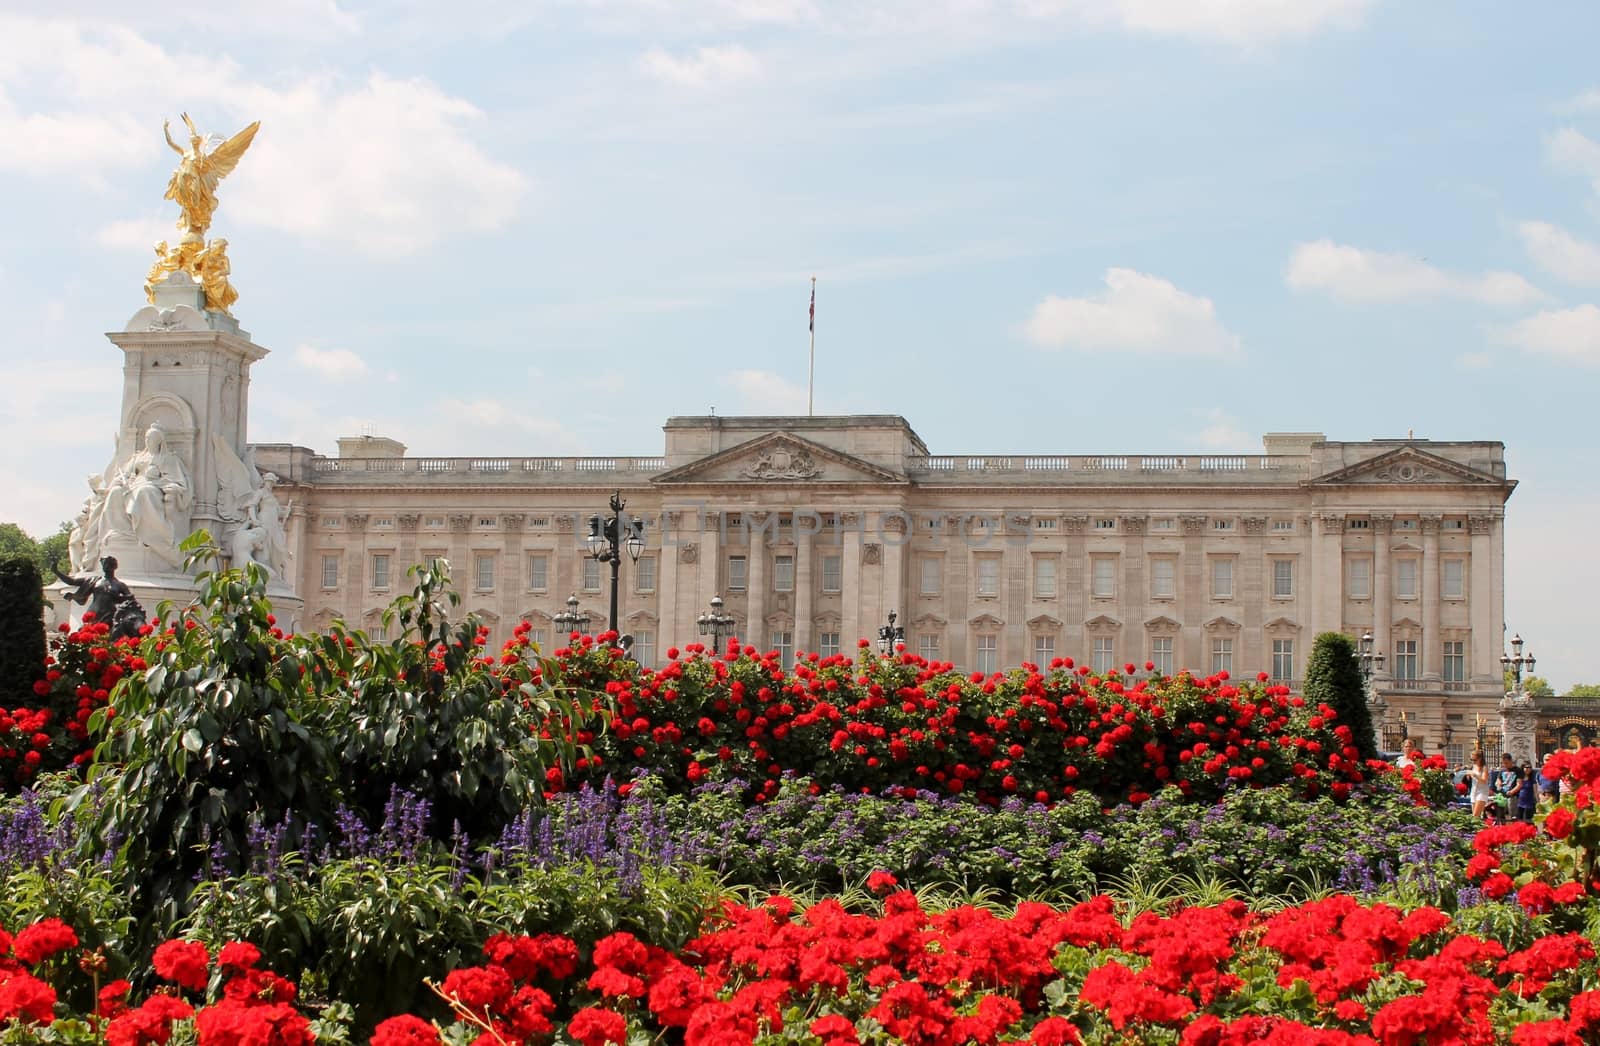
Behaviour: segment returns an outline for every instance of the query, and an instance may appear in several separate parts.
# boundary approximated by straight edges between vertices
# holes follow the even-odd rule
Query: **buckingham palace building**
[[[980,673],[1069,656],[1101,672],[1133,663],[1137,670],[1257,673],[1297,686],[1315,634],[1331,630],[1370,636],[1385,660],[1374,681],[1394,716],[1407,710],[1412,735],[1453,749],[1467,739],[1472,714],[1491,713],[1502,696],[1504,506],[1512,490],[1499,441],[1443,442],[1411,438],[1339,443],[1316,433],[1268,433],[1261,454],[946,455],[932,453],[903,417],[864,415],[833,417],[674,417],[665,422],[663,454],[637,457],[411,457],[397,440],[373,436],[340,439],[336,458],[288,445],[255,445],[255,458],[294,500],[289,539],[306,628],[324,628],[337,618],[376,634],[385,604],[410,585],[407,568],[434,558],[446,559],[463,602],[502,639],[523,619],[541,646],[560,639],[555,621],[573,598],[599,631],[607,622],[611,568],[588,554],[589,520],[620,492],[627,517],[643,520],[644,552],[621,565],[619,624],[642,664],[698,639],[697,620],[720,595],[742,641],[779,654],[848,652],[896,613],[909,651]]]

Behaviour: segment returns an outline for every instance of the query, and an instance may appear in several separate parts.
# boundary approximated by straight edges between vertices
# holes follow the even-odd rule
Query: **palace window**
[[[1115,665],[1114,642],[1114,637],[1108,636],[1094,637],[1092,649],[1092,671],[1098,674],[1109,673]]]
[[[1211,671],[1214,675],[1223,672],[1232,672],[1233,664],[1233,638],[1219,638],[1212,639],[1211,664]]]
[[[747,589],[747,558],[741,554],[727,557],[727,590],[741,592]]]
[[[1395,562],[1395,597],[1401,599],[1415,599],[1418,595],[1418,561],[1414,558],[1398,558]]]
[[[1272,594],[1274,598],[1291,598],[1294,594],[1294,561],[1289,559],[1276,559],[1272,561],[1273,573],[1272,583],[1273,587]]]
[[[390,588],[390,558],[388,554],[373,554],[372,559],[372,588],[380,590]]]
[[[1175,597],[1176,560],[1168,555],[1151,559],[1151,597],[1157,599],[1171,599]]]
[[[820,632],[819,637],[819,646],[818,653],[824,658],[838,655],[840,651],[840,632]]]
[[[939,661],[941,654],[941,645],[940,638],[937,634],[929,633],[923,633],[918,636],[918,652],[920,657],[930,662]]]
[[[640,593],[649,593],[655,590],[657,582],[657,560],[655,556],[644,556],[635,563],[635,579],[636,591]]]
[[[1154,664],[1153,672],[1159,675],[1168,676],[1173,675],[1174,667],[1173,637],[1152,637],[1150,643],[1150,661]]]
[[[976,662],[975,671],[987,676],[997,671],[998,665],[997,636],[990,634],[976,636]]]
[[[827,593],[838,593],[842,591],[842,557],[838,555],[823,555],[821,559],[822,569],[822,592]]]
[[[794,591],[795,566],[794,557],[790,555],[779,555],[774,557],[773,589],[777,592],[790,592]]]
[[[984,555],[976,558],[977,575],[976,590],[976,595],[980,597],[996,597],[999,593],[1000,557],[995,555]]]
[[[1116,593],[1116,558],[1108,556],[1094,556],[1091,561],[1091,595],[1096,598],[1113,598]]]
[[[630,650],[631,657],[642,667],[651,667],[656,659],[656,634],[654,630],[645,629],[634,631],[634,642]]]
[[[1211,594],[1213,599],[1223,600],[1232,599],[1234,594],[1233,558],[1212,558],[1211,565]]]
[[[339,557],[335,555],[326,555],[322,555],[322,588],[327,589],[337,588],[338,578]]]
[[[1033,658],[1034,662],[1041,670],[1048,669],[1056,654],[1056,637],[1052,635],[1034,635]]]
[[[1290,638],[1272,639],[1272,651],[1271,676],[1274,681],[1283,682],[1294,679],[1294,640]]]
[[[1372,595],[1372,561],[1366,557],[1359,557],[1350,560],[1348,564],[1348,575],[1347,594],[1351,599],[1370,599]]]
[[[1440,597],[1444,599],[1461,599],[1465,597],[1465,561],[1458,558],[1450,558],[1441,560],[1440,587]]]
[[[779,630],[772,632],[771,649],[775,650],[779,656],[780,665],[786,670],[791,670],[793,666],[793,632]]]
[[[599,591],[601,587],[601,563],[597,560],[586,556],[581,561],[581,586],[584,591]]]
[[[548,587],[548,555],[544,553],[530,554],[528,560],[528,567],[529,589],[535,591],[545,591]]]
[[[1036,556],[1033,561],[1034,571],[1034,594],[1036,599],[1048,599],[1055,598],[1057,594],[1057,558],[1053,556]]]
[[[920,594],[926,596],[936,596],[940,593],[942,567],[941,560],[934,556],[925,556],[920,559]]]
[[[1405,640],[1397,640],[1394,645],[1394,679],[1402,681],[1415,681],[1418,677],[1418,642],[1412,638]]]
[[[1462,641],[1445,641],[1443,645],[1443,666],[1442,679],[1447,682],[1462,682],[1466,680],[1466,643]]]
[[[491,555],[481,555],[476,558],[476,589],[481,590],[492,590],[495,586],[495,557]]]

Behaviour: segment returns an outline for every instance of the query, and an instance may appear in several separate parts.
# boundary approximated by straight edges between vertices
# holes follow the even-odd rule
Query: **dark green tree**
[[[1374,728],[1368,708],[1354,641],[1342,632],[1325,632],[1316,636],[1306,668],[1303,696],[1309,704],[1324,703],[1334,709],[1340,722],[1350,727],[1362,759],[1375,758],[1378,750]]]
[[[45,653],[42,581],[38,567],[31,557],[0,558],[0,705],[10,708],[41,703],[33,691],[33,684],[43,676]]]
[[[1600,684],[1574,683],[1565,696],[1588,699],[1600,699]]]

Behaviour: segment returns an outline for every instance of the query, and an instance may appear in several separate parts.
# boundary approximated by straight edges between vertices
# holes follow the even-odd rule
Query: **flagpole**
[[[809,324],[810,332],[810,348],[808,378],[808,416],[814,416],[814,381],[815,359],[815,298],[816,278],[814,275],[811,279],[812,286],[811,293],[810,320]]]

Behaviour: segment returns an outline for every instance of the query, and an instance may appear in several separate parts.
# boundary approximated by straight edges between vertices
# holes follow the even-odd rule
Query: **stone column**
[[[862,516],[854,512],[842,512],[837,515],[842,564],[841,635],[841,651],[854,655],[856,640],[865,636],[862,621],[863,578],[862,561]]]
[[[1243,551],[1241,555],[1242,573],[1239,603],[1241,618],[1240,650],[1236,652],[1235,664],[1240,670],[1238,677],[1243,678],[1271,668],[1269,653],[1265,648],[1263,626],[1267,617],[1277,605],[1273,602],[1271,590],[1273,579],[1267,568],[1265,536],[1268,520],[1266,516],[1248,516],[1240,520],[1245,537]]]
[[[891,510],[881,516],[880,536],[883,542],[883,579],[882,590],[886,621],[888,609],[899,614],[898,625],[907,628],[907,646],[915,652],[915,640],[910,631],[910,621],[915,616],[911,611],[914,604],[908,597],[906,570],[910,537],[908,517],[897,510]]]
[[[1469,516],[1470,542],[1470,618],[1472,626],[1471,657],[1474,690],[1504,693],[1503,672],[1499,660],[1504,646],[1502,592],[1496,581],[1504,564],[1496,564],[1495,519],[1488,515]]]
[[[1439,532],[1443,517],[1434,513],[1420,517],[1423,547],[1421,603],[1422,607],[1421,678],[1434,681],[1442,679],[1442,644],[1439,634],[1441,605],[1439,579],[1440,568],[1439,549]]]
[[[1311,517],[1312,530],[1310,556],[1312,564],[1313,582],[1310,605],[1312,609],[1309,634],[1313,636],[1323,631],[1343,631],[1343,540],[1345,521],[1342,515],[1331,513],[1313,513]]]
[[[1089,585],[1085,535],[1089,524],[1089,517],[1085,515],[1064,515],[1061,524],[1066,535],[1059,582],[1061,614],[1064,625],[1059,656],[1071,657],[1079,664],[1089,663],[1093,651],[1087,644],[1084,625],[1088,617]]]
[[[1182,627],[1180,649],[1175,651],[1176,669],[1187,668],[1203,676],[1208,674],[1210,661],[1204,648],[1203,625],[1208,616],[1210,594],[1206,575],[1205,536],[1208,517],[1201,515],[1185,515],[1180,518],[1184,534],[1179,600]]]
[[[696,547],[681,549],[679,555],[682,562],[698,564],[695,576],[694,597],[690,603],[693,613],[679,621],[680,642],[688,642],[691,637],[701,642],[694,624],[701,612],[709,612],[711,598],[720,595],[727,601],[727,594],[721,590],[725,582],[723,575],[723,560],[726,554],[719,530],[720,514],[704,510],[698,522],[700,529]]]
[[[1375,515],[1371,516],[1370,527],[1374,558],[1372,604],[1374,651],[1384,653],[1386,660],[1383,675],[1393,676],[1394,652],[1391,640],[1392,596],[1390,581],[1390,554],[1392,515]]]
[[[363,618],[369,599],[366,580],[368,552],[366,527],[371,516],[367,513],[346,513],[345,520],[347,529],[345,542],[347,575],[343,588],[346,596],[346,621],[355,627],[365,630],[369,624]]]
[[[746,603],[748,623],[746,641],[760,652],[766,652],[770,647],[771,636],[766,623],[769,581],[767,568],[769,553],[766,528],[771,517],[767,511],[747,511],[742,514],[749,536],[747,556],[747,584]]]
[[[581,582],[574,540],[576,516],[569,512],[559,512],[554,514],[557,536],[553,553],[551,591],[552,602],[557,606],[556,614],[564,610],[566,597],[578,591]]]
[[[447,557],[450,563],[451,582],[456,591],[465,595],[471,592],[474,586],[474,565],[471,561],[471,555],[468,538],[473,519],[471,513],[455,513],[448,516],[450,533]],[[599,632],[603,625],[594,630]]]
[[[1142,667],[1148,653],[1144,622],[1151,615],[1150,593],[1146,573],[1146,533],[1149,517],[1128,515],[1119,519],[1119,530],[1122,535],[1122,562],[1123,572],[1118,601],[1124,625],[1119,641],[1121,645],[1119,660]]]
[[[685,630],[678,606],[680,591],[679,578],[683,542],[695,540],[680,532],[682,513],[662,511],[655,528],[657,538],[654,543],[657,547],[656,610],[658,624],[656,637],[658,656],[664,660],[667,648],[698,640],[692,625]],[[647,524],[647,541],[650,529]]]
[[[794,630],[794,651],[816,651],[816,646],[813,631],[813,605],[816,586],[813,570],[813,554],[812,543],[814,535],[799,525],[800,521],[796,520],[794,528],[795,551]]]
[[[412,580],[407,572],[418,563],[418,544],[417,531],[421,518],[420,514],[413,512],[397,513],[396,520],[399,531],[396,554],[397,561],[392,568],[395,591],[399,593],[409,592]]]
[[[1033,565],[1031,552],[1026,539],[1032,516],[1022,513],[1002,512],[999,516],[998,545],[1001,556],[1001,585],[1000,616],[1005,619],[1000,638],[999,663],[1003,666],[1014,666],[1032,658],[1027,623]],[[1013,534],[1021,534],[1021,539],[1013,538]]]
[[[496,565],[495,587],[497,610],[501,617],[500,631],[491,636],[491,644],[496,648],[509,638],[522,610],[521,603],[527,586],[525,554],[523,537],[526,513],[507,513],[501,515],[500,520],[503,533],[500,560]]]

